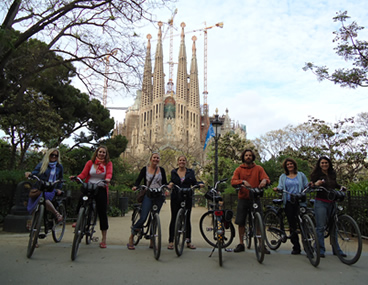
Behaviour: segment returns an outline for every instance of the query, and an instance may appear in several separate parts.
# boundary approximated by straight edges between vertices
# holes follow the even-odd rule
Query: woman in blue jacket
[[[169,242],[168,249],[173,250],[173,244],[175,228],[175,224],[178,211],[181,207],[181,201],[179,196],[176,190],[172,185],[174,184],[181,188],[189,188],[192,186],[197,185],[204,186],[204,184],[196,181],[194,170],[186,168],[187,160],[185,156],[179,156],[177,161],[178,163],[178,168],[171,170],[171,177],[170,186],[172,190],[170,203],[171,209],[171,220],[169,230]],[[192,206],[192,197],[187,197],[186,203],[186,207],[188,210],[187,218],[187,222],[186,239],[187,247],[191,249],[197,249],[191,242],[191,227],[190,218]]]
[[[53,148],[47,151],[44,156],[42,160],[36,167],[32,172],[26,172],[25,175],[27,179],[30,174],[38,176],[41,180],[50,182],[54,182],[57,180],[63,180],[63,167],[61,164],[59,149]],[[57,211],[51,202],[56,194],[59,193],[62,186],[62,182],[60,182],[55,185],[54,191],[50,192],[45,192],[46,202],[46,209],[54,214],[58,222],[61,222],[63,219],[62,215]],[[30,191],[29,198],[27,206],[27,210],[32,214],[35,209],[41,196],[41,193],[38,189],[38,182],[34,186]]]
[[[308,186],[308,180],[304,173],[298,171],[296,160],[288,158],[283,162],[283,166],[285,173],[281,175],[279,179],[279,183],[277,187],[272,190],[277,191],[277,189],[285,190],[290,193],[297,194],[301,192],[305,188]],[[298,209],[298,205],[290,202],[290,194],[284,193],[283,198],[285,214],[286,214],[290,229],[290,239],[293,245],[293,249],[291,254],[296,255],[301,254],[301,248],[297,232],[297,219],[296,217]]]

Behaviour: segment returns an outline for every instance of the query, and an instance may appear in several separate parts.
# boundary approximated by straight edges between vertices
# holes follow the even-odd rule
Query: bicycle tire
[[[320,249],[316,232],[314,224],[312,220],[309,215],[303,215],[302,218],[303,223],[302,224],[301,234],[302,240],[304,247],[304,249],[311,264],[315,267],[319,266],[320,260]]]
[[[186,219],[185,210],[186,209],[182,208],[178,211],[175,224],[174,244],[174,245],[177,256],[181,256],[183,252],[186,236]]]
[[[361,256],[362,248],[362,240],[361,233],[359,227],[354,219],[348,215],[345,214],[338,216],[337,221],[334,223],[330,238],[331,243],[333,247],[333,251],[344,264],[351,265],[357,262]],[[342,255],[345,254],[346,256]]]
[[[265,238],[264,225],[262,219],[262,218],[259,212],[256,212],[254,216],[254,228],[253,232],[254,240],[254,244],[257,261],[260,263],[262,263],[264,259],[265,249]]]
[[[83,237],[85,228],[85,208],[83,207],[81,207],[79,211],[73,239],[71,257],[72,261],[74,261],[76,259],[80,243]]]
[[[224,226],[222,221],[222,217],[216,217],[216,231],[215,229],[217,240],[217,245],[219,260],[219,265],[221,266],[223,265],[222,250],[224,242]]]
[[[161,250],[161,228],[159,215],[160,214],[156,213],[153,218],[151,224],[151,239],[153,247],[154,256],[156,260],[158,260],[160,256]]]
[[[280,234],[282,232],[281,227],[281,220],[276,211],[272,210],[267,210],[265,213],[264,217],[265,231],[266,243],[268,247],[272,250],[277,250],[280,246],[282,242],[282,238]]]
[[[252,240],[252,235],[253,235],[252,231],[252,227],[251,214],[249,213],[248,212],[247,219],[245,226],[244,235],[245,244],[248,250],[249,249],[251,248]]]
[[[213,247],[217,247],[217,246],[214,228],[215,228],[213,215],[214,215],[213,211],[211,210],[212,211],[205,212],[200,219],[199,225],[201,234],[204,239],[209,245]],[[228,228],[225,228],[224,235],[224,241],[223,248],[225,248],[229,246],[232,242],[235,236],[235,228],[232,222],[230,222],[232,221],[228,222]]]
[[[38,241],[38,237],[41,229],[42,221],[44,213],[44,205],[39,205],[38,209],[35,212],[33,216],[31,228],[27,250],[27,258],[31,258],[33,254],[35,248]]]
[[[141,208],[137,207],[135,207],[133,211],[133,213],[131,219],[132,223],[131,224],[131,230],[133,227],[137,222],[140,218],[141,210]],[[133,243],[135,246],[138,245],[139,241],[143,238],[142,231],[140,232],[139,232],[134,235],[133,236]]]
[[[88,207],[87,220],[85,227],[86,227],[85,232],[85,241],[87,245],[91,243],[93,239],[93,235],[95,232],[94,228],[95,228],[96,223],[97,219],[97,213],[95,201],[93,201],[93,203]]]
[[[65,206],[63,202],[62,201],[56,209],[63,217],[63,220],[60,222],[56,222],[58,221],[54,218],[53,220],[52,235],[54,242],[56,242],[57,243],[61,241],[64,235],[66,223],[66,211]]]

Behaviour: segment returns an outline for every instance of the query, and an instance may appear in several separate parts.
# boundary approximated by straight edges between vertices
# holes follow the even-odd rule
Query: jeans
[[[133,227],[132,230],[132,234],[136,234],[137,232],[134,230],[137,229],[141,229],[149,214],[152,207],[152,203],[153,203],[151,198],[147,197],[147,195],[145,195],[143,200],[141,208],[142,208],[140,216],[140,218]],[[158,214],[165,200],[165,197],[163,196],[161,197],[155,198],[158,206]]]
[[[319,243],[320,249],[320,254],[324,254],[326,249],[325,247],[324,238],[324,232],[334,207],[334,202],[330,203],[319,200],[315,200],[314,209],[315,213],[317,238]],[[342,252],[338,244],[339,243],[336,243],[338,248],[337,249],[341,254]]]

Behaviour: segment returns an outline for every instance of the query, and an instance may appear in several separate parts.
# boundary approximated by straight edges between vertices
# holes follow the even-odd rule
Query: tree
[[[135,1],[127,0],[103,0],[99,1],[83,0],[60,1],[56,0],[45,1],[31,0],[6,0],[0,2],[0,9],[7,12],[2,24],[0,32],[0,107],[9,94],[14,94],[16,102],[21,102],[28,84],[29,77],[56,65],[64,65],[68,63],[79,63],[84,66],[76,73],[91,95],[95,96],[102,93],[101,76],[108,77],[110,82],[114,82],[127,89],[139,83],[140,65],[142,61],[143,47],[135,30],[138,27],[148,23],[155,23],[153,16],[149,11],[153,9],[162,7],[172,0]],[[16,91],[9,89],[8,80],[5,73],[15,52],[32,38],[42,39],[46,43],[41,52],[34,57],[35,62],[39,62],[50,53],[56,53],[60,56],[59,61],[42,64],[34,64],[32,70],[25,73],[26,77],[18,78]],[[11,109],[0,108],[0,114],[7,114],[18,108],[19,104],[14,104]],[[105,75],[106,57],[109,57],[109,73]]]
[[[119,135],[118,135],[111,138],[104,140],[103,140],[99,143],[107,146],[110,157],[111,158],[119,158],[122,153],[124,152],[128,143],[128,141],[125,136]]]
[[[350,25],[345,25],[345,22],[350,18],[345,10],[345,12],[338,12],[336,17],[333,18],[334,22],[340,22],[341,26],[339,30],[334,32],[335,37],[333,41],[337,43],[337,47],[335,49],[337,54],[346,60],[352,62],[352,68],[341,68],[336,70],[330,74],[327,66],[316,66],[310,62],[305,64],[304,70],[311,70],[317,77],[320,81],[327,79],[343,87],[357,88],[358,87],[368,87],[368,41],[363,41],[358,39],[358,32],[365,28],[353,21]]]

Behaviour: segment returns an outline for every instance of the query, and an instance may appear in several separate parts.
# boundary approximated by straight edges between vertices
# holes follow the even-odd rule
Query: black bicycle
[[[146,189],[146,194],[152,201],[152,205],[147,221],[143,225],[141,229],[138,229],[137,233],[133,237],[133,244],[138,245],[139,241],[144,237],[151,242],[154,254],[155,259],[158,260],[160,256],[161,250],[161,226],[160,222],[158,200],[164,196],[164,190],[168,187],[165,185],[160,186],[162,187],[156,188],[150,188],[144,185],[140,185],[138,189],[140,191]],[[140,218],[142,209],[141,204],[135,204],[133,205],[132,224],[132,228]]]
[[[329,216],[327,225],[325,229],[325,237],[330,236],[330,243],[333,249],[333,253],[337,255],[341,262],[348,265],[352,265],[358,261],[361,255],[362,249],[362,236],[358,225],[352,217],[343,213],[343,207],[336,203],[341,202],[345,199],[345,195],[343,188],[339,190],[329,190],[322,186],[314,187],[314,191],[324,191],[328,193],[328,199],[333,203],[333,209],[330,216]]]
[[[222,183],[228,180],[227,178],[216,182],[215,186],[208,191],[205,195],[205,198],[212,202],[209,206],[210,206],[210,210],[203,214],[201,218],[199,223],[201,235],[207,243],[213,247],[210,258],[217,247],[218,250],[219,260],[219,264],[221,267],[223,263],[222,256],[222,250],[228,247],[232,242],[235,236],[235,230],[234,226],[232,222],[233,212],[230,210],[222,210],[222,198],[220,193],[218,190],[218,186]]]
[[[187,221],[188,213],[189,209],[186,208],[186,201],[188,198],[192,198],[194,189],[201,187],[198,184],[190,188],[181,188],[176,185],[173,186],[177,187],[172,191],[177,191],[178,197],[181,202],[179,211],[178,211],[175,223],[174,245],[176,253],[179,257],[182,255],[185,243],[187,231]]]
[[[248,211],[247,218],[245,226],[245,230],[244,237],[247,248],[249,249],[251,248],[252,240],[253,238],[254,244],[256,257],[258,262],[261,263],[263,262],[265,253],[265,239],[266,241],[264,225],[263,221],[262,216],[258,211],[259,204],[257,202],[259,198],[263,196],[263,189],[247,187],[245,188],[249,190],[250,202],[251,200],[251,206]],[[246,187],[242,184],[235,186],[238,192],[242,187]]]
[[[64,193],[62,190],[60,195],[55,195],[55,196],[52,202],[56,210],[63,216],[63,220],[59,222],[57,220],[53,214],[46,210],[46,203],[45,192],[51,192],[54,190],[54,186],[58,183],[63,181],[57,180],[54,182],[47,182],[42,180],[35,175],[29,175],[28,179],[33,179],[38,181],[38,188],[41,192],[41,197],[38,202],[38,204],[33,214],[31,225],[28,245],[27,252],[27,257],[30,258],[38,244],[38,239],[44,239],[51,229],[53,240],[57,243],[62,240],[64,234],[66,221],[66,198],[64,197]],[[40,234],[41,230],[43,224],[44,228],[44,233]]]
[[[82,186],[81,190],[83,194],[82,199],[82,204],[79,210],[78,216],[76,224],[72,246],[71,258],[73,261],[76,259],[80,243],[84,236],[86,244],[89,244],[93,241],[98,241],[98,238],[94,238],[95,229],[97,217],[96,203],[95,198],[96,194],[98,193],[99,187],[106,187],[106,180],[101,180],[95,183],[86,183],[78,177],[74,177],[70,179],[83,185]]]
[[[295,194],[289,193],[288,191],[279,189],[278,191],[280,194],[284,193],[289,194],[291,203],[298,204],[297,219],[298,228],[301,235],[302,242],[304,249],[311,264],[316,267],[319,265],[320,259],[320,251],[315,226],[311,218],[307,207],[299,204],[305,202],[306,202],[306,193],[310,192],[311,188],[307,186],[301,193]],[[276,250],[280,247],[281,243],[285,243],[292,236],[287,235],[284,222],[284,208],[280,206],[283,202],[282,198],[273,200],[274,206],[268,206],[264,216],[264,220],[266,232],[266,242],[270,249]]]

